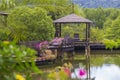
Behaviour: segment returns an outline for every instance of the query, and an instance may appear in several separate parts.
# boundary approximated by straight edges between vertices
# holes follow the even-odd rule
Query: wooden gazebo
[[[90,27],[93,22],[93,21],[90,20],[82,17],[75,14],[72,14],[68,15],[64,17],[60,18],[56,20],[54,20],[55,30],[55,37],[61,37],[61,26],[62,28],[61,24],[72,24],[70,23],[74,24],[78,23],[77,24],[83,23],[86,24],[86,34],[84,44],[86,45],[85,48],[86,62],[87,62],[86,69],[87,69],[89,74],[87,76],[88,79],[90,79],[90,44],[89,46],[90,38]]]
[[[68,15],[64,17],[58,19],[54,21],[55,29],[55,37],[61,37],[61,24],[66,24],[70,23],[68,24],[73,23],[75,24],[78,23],[76,24],[81,23],[85,23],[86,25],[86,41],[89,41],[90,35],[90,24],[94,23],[92,21],[85,18],[79,16],[75,14],[71,14],[69,15]]]

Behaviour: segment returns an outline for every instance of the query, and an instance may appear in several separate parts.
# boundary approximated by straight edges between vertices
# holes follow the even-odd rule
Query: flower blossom
[[[18,74],[16,76],[16,80],[25,80],[25,79],[22,75]]]
[[[81,76],[81,77],[86,75],[86,70],[82,69],[80,69],[79,72],[79,76]]]

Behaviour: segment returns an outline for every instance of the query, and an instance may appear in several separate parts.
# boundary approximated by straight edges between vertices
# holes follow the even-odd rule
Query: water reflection
[[[95,77],[95,80],[119,80],[120,78],[120,67],[116,66],[118,65],[110,64],[105,64],[100,67],[92,67],[91,70],[91,77]]]
[[[91,69],[91,78],[94,78],[95,76],[95,80],[119,80],[120,78],[120,67],[114,64],[105,64],[101,66],[95,66],[97,67],[93,66],[95,67],[91,67],[90,71]],[[75,71],[74,74],[78,74],[77,73],[79,69],[77,68],[73,71]],[[76,75],[72,75],[72,78],[75,78],[79,75],[74,76]]]

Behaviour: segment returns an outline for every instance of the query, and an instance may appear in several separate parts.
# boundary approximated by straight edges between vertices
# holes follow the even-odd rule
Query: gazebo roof
[[[58,19],[53,22],[55,23],[93,23],[91,20],[84,18],[75,14],[72,14],[68,15],[64,17]]]
[[[8,13],[0,12],[0,15],[7,16],[8,16]]]

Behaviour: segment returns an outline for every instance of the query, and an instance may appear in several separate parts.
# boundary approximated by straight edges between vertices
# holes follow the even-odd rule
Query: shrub
[[[30,76],[32,72],[41,73],[41,72],[36,66],[35,61],[34,63],[35,57],[35,51],[29,48],[27,48],[24,46],[19,46],[17,45],[13,42],[3,41],[5,42],[0,42],[1,46],[0,44],[0,80],[15,80],[15,76],[20,75],[22,78],[22,76],[26,78],[27,80],[31,80],[30,79],[31,76]]]

